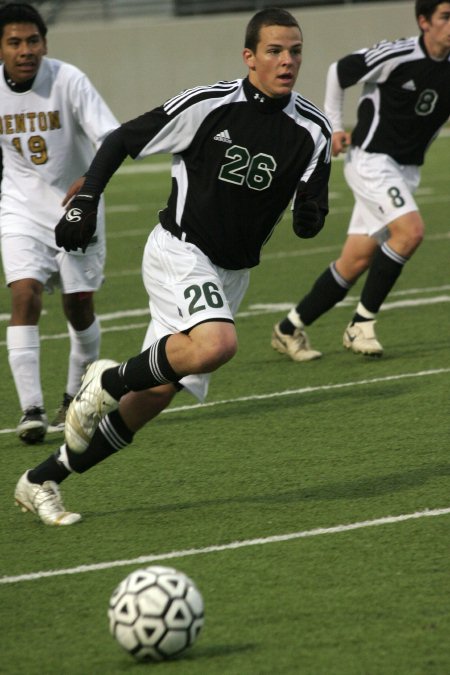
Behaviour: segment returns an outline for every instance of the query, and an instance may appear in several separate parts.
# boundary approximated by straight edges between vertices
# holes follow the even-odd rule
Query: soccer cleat
[[[64,393],[62,402],[56,412],[54,417],[47,430],[48,433],[63,432],[65,427],[65,421],[68,408],[70,404],[73,399],[74,398],[66,393]]]
[[[20,420],[16,430],[17,435],[24,444],[31,445],[42,442],[44,439],[48,426],[48,420],[44,408],[36,406],[26,408]]]
[[[272,334],[271,345],[275,350],[282,354],[285,354],[295,361],[299,362],[310,361],[321,357],[322,353],[311,348],[309,339],[303,328],[296,328],[293,335],[284,334],[280,331],[279,324],[275,324]]]
[[[28,479],[28,471],[26,471],[19,480],[16,486],[14,495],[15,503],[20,507],[23,512],[29,512],[34,513],[47,525],[53,525],[57,526],[70,525],[78,522],[81,518],[80,514],[66,511],[63,505],[58,485],[52,481],[46,481],[42,484],[31,483]]]
[[[346,329],[343,338],[343,344],[347,349],[351,349],[354,353],[359,353],[376,356],[381,356],[383,352],[383,347],[377,339],[374,328],[376,321],[374,320],[363,322],[357,322],[353,324],[349,324]]]
[[[83,378],[81,388],[72,401],[67,412],[65,424],[65,440],[72,451],[80,453],[85,451],[101,419],[110,412],[118,408],[119,402],[103,389],[101,379],[104,371],[120,364],[111,360],[104,359],[93,362],[88,368]]]

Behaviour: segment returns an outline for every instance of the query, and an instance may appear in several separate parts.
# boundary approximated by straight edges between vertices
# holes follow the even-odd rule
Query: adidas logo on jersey
[[[220,132],[215,136],[214,135],[214,140],[215,140],[231,144],[232,142],[231,138],[229,134],[228,130],[224,130]]]
[[[416,86],[414,80],[410,79],[412,80],[410,80],[406,82],[402,85],[402,89],[410,91],[416,91]]]

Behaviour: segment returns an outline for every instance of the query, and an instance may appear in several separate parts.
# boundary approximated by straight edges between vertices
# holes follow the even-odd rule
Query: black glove
[[[67,252],[81,248],[84,253],[96,229],[98,203],[100,197],[81,191],[71,202],[67,211],[56,226],[55,230],[56,246],[64,248]]]
[[[313,238],[322,228],[324,223],[324,219],[323,215],[320,211],[317,202],[312,200],[299,200],[295,206],[293,227],[296,235],[302,238]]]

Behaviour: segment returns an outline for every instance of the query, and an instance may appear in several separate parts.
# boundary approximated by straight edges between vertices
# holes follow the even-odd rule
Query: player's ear
[[[48,51],[47,41],[45,37],[43,41],[44,43],[44,50],[43,54],[45,55],[49,52]]]
[[[255,56],[253,51],[247,48],[246,47],[243,51],[243,59],[248,68],[254,70],[255,66],[254,62],[255,60]]]
[[[417,22],[419,27],[421,31],[426,32],[429,26],[429,22],[427,18],[423,15],[419,15],[417,19]]]

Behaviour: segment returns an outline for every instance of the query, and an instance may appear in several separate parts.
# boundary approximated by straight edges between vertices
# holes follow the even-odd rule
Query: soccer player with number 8
[[[312,288],[289,313],[286,318],[274,326],[271,345],[295,361],[305,361],[320,357],[321,353],[311,349],[305,329],[345,297],[350,288],[367,269],[368,273],[355,313],[344,334],[343,345],[355,353],[381,356],[383,349],[375,334],[374,325],[379,309],[401,273],[404,266],[419,246],[424,236],[424,223],[413,195],[420,182],[420,169],[427,149],[450,114],[450,3],[433,0],[417,0],[415,8],[417,22],[421,32],[419,36],[393,41],[383,41],[370,48],[351,53],[330,66],[326,83],[325,110],[333,127],[333,156],[347,151],[344,170],[346,179],[354,194],[355,204],[348,230],[348,235],[339,258],[318,277]],[[351,135],[344,131],[342,116],[344,93],[347,88],[362,83],[363,90],[359,101],[357,123]]]

